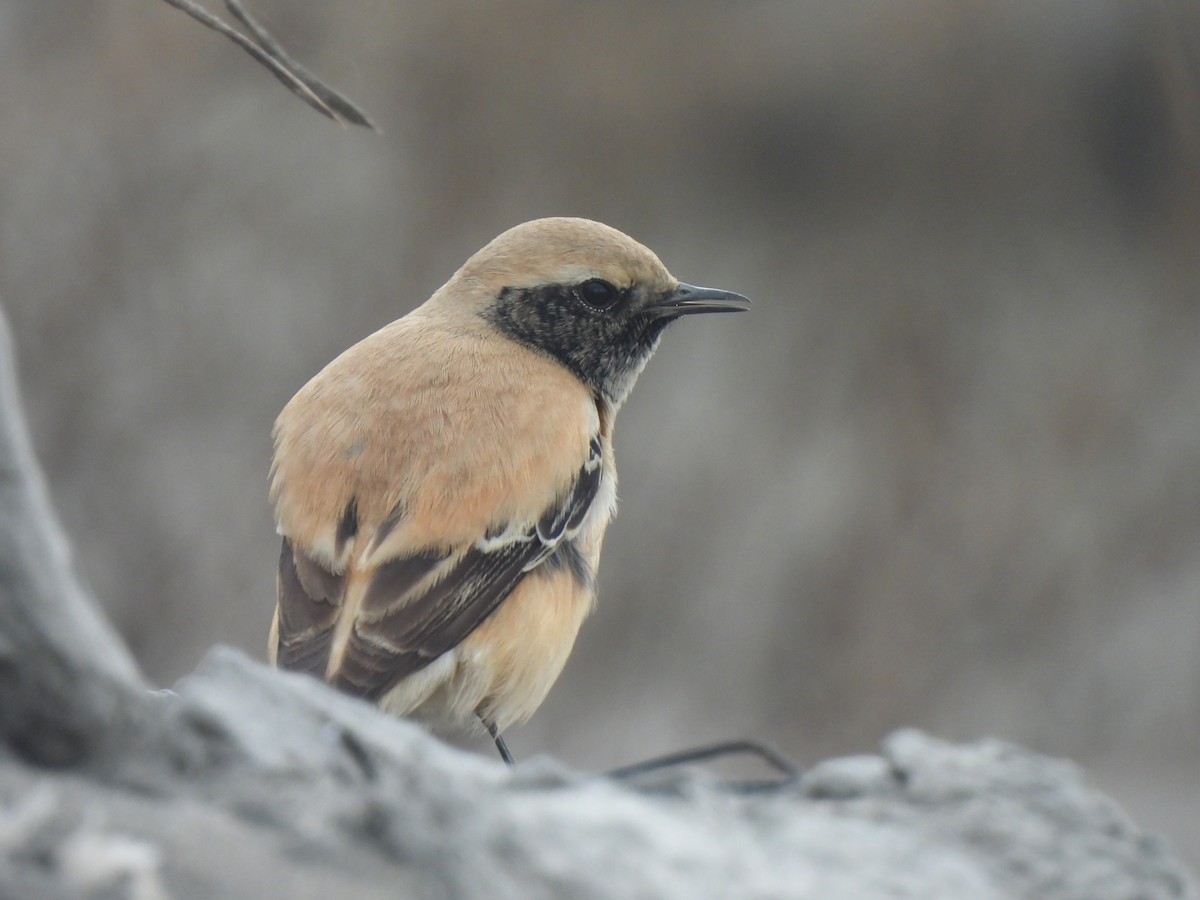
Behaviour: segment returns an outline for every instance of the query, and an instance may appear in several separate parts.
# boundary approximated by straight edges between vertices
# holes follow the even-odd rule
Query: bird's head
[[[750,301],[735,293],[683,284],[673,277],[653,252],[620,231],[593,221],[575,218],[546,218],[523,223],[499,235],[464,264],[442,294],[469,298],[474,311],[511,338],[557,359],[615,407],[624,401],[667,325],[683,315],[746,310]]]

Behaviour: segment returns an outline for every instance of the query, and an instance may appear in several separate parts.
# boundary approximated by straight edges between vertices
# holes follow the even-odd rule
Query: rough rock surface
[[[315,897],[524,898],[557,897],[1035,898],[1088,900],[1195,897],[1194,884],[1158,841],[1142,833],[1114,804],[1088,786],[1078,767],[993,741],[957,747],[909,730],[892,735],[879,755],[830,760],[780,787],[744,793],[696,771],[658,775],[631,786],[567,771],[548,760],[534,759],[514,769],[447,747],[409,723],[390,720],[310,679],[270,670],[219,647],[177,691],[149,696],[104,756],[83,769],[40,769],[9,756],[0,767],[0,897]]]

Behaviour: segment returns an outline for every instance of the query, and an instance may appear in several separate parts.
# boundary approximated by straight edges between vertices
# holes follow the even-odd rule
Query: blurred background
[[[0,299],[13,322],[35,440],[86,576],[153,680],[170,685],[218,641],[263,657],[278,548],[265,495],[272,419],[293,392],[344,347],[418,304],[479,246],[515,222],[556,213],[600,218],[648,244],[681,279],[741,291],[756,301],[745,317],[685,321],[670,331],[617,425],[623,500],[600,573],[601,600],[562,679],[537,717],[508,736],[518,756],[549,752],[581,768],[604,768],[718,738],[757,737],[804,763],[832,754],[871,752],[890,729],[912,724],[957,741],[993,735],[1076,760],[1137,819],[1200,865],[1200,5],[1178,2],[631,2],[420,3],[413,0],[252,0],[251,9],[309,67],[367,109],[383,134],[335,127],[298,102],[236,48],[158,0],[0,2]]]

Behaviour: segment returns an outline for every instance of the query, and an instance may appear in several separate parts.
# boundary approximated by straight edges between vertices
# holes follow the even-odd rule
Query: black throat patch
[[[636,297],[627,297],[608,310],[592,309],[577,298],[569,285],[549,284],[523,289],[504,288],[487,314],[488,319],[507,335],[525,345],[551,356],[567,367],[585,384],[614,404],[622,402],[656,346],[670,318],[630,311]]]

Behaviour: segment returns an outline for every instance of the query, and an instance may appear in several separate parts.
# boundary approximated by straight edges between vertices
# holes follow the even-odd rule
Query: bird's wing
[[[466,548],[423,548],[378,564],[365,587],[354,624],[332,682],[341,689],[378,700],[401,679],[417,671],[461,642],[491,615],[521,581],[541,565],[568,566],[578,575],[589,577],[574,541],[600,489],[603,472],[602,445],[598,436],[591,439],[588,455],[569,486],[535,520],[501,523]],[[344,590],[343,577],[330,573],[284,540],[279,577],[278,665],[324,672]]]
[[[282,668],[307,672],[320,677],[324,675],[344,589],[344,578],[329,571],[302,550],[295,547],[289,538],[283,537],[277,580],[276,645],[273,649],[275,664]]]

